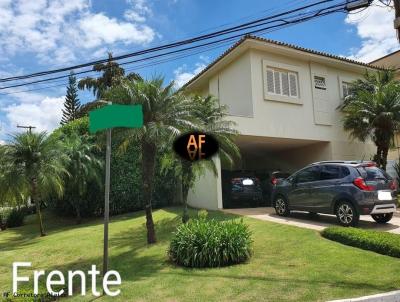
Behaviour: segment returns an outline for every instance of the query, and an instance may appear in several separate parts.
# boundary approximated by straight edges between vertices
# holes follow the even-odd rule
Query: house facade
[[[241,150],[242,158],[234,167],[224,167],[218,158],[215,159],[218,170],[218,177],[208,172],[198,180],[194,189],[190,192],[188,201],[191,206],[209,209],[223,208],[223,183],[224,173],[229,170],[261,170],[270,171],[279,170],[292,172],[313,162],[325,160],[369,160],[376,149],[371,142],[363,143],[351,139],[343,129],[339,107],[348,92],[348,83],[362,76],[366,69],[375,70],[374,66],[274,41],[256,37],[245,37],[236,44],[185,85],[186,90],[205,95],[213,95],[219,99],[220,103],[228,106],[230,119],[236,122],[239,133],[237,143]]]

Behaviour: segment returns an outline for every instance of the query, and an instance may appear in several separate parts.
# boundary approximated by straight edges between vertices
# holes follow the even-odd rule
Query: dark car
[[[271,206],[272,202],[272,194],[274,186],[276,185],[283,180],[290,176],[290,173],[279,171],[275,171],[270,173],[266,173],[266,176],[261,178],[260,179],[263,195],[264,205],[267,206]]]
[[[241,206],[244,204],[255,207],[259,206],[262,202],[263,198],[259,179],[255,177],[250,176],[248,177],[235,177],[230,179],[230,183],[228,185],[228,190],[227,194],[229,206],[232,207]]]
[[[335,214],[339,223],[344,226],[353,226],[357,225],[360,215],[371,215],[376,222],[383,223],[390,221],[396,209],[396,199],[397,183],[384,171],[376,166],[375,162],[331,161],[314,163],[304,168],[274,186],[273,193],[273,205],[278,215],[285,216],[289,215],[291,210],[307,211],[313,213]]]

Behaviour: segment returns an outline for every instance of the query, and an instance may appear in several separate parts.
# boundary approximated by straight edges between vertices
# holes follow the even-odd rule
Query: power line
[[[123,62],[119,65],[124,65],[136,63],[150,60],[169,55],[179,53],[190,51],[194,49],[200,48],[204,48],[216,44],[225,42],[229,42],[243,36],[243,34],[253,34],[265,31],[265,30],[282,27],[285,27],[285,25],[289,25],[301,23],[320,16],[331,14],[336,12],[343,11],[343,7],[344,3],[334,5],[310,12],[300,14],[296,15],[297,19],[288,20],[282,19],[267,21],[260,24],[255,25],[251,25],[244,27],[245,29],[250,28],[250,29],[273,23],[279,22],[281,23],[269,26],[260,28],[231,36],[226,37],[218,40],[214,40],[209,42],[175,50],[138,59],[131,61]],[[11,85],[0,88],[0,90],[24,86],[32,84],[47,82],[66,77],[69,75],[65,75],[63,76],[43,79],[26,83]],[[89,72],[93,72],[93,70],[88,71],[82,71],[75,74],[81,74]]]
[[[131,57],[133,57],[160,51],[198,42],[211,39],[232,33],[259,26],[264,25],[266,21],[274,22],[285,21],[284,19],[269,21],[287,15],[288,15],[326,3],[335,1],[333,0],[323,0],[317,2],[280,13],[255,20],[242,24],[207,34],[171,43],[156,47],[154,47],[119,56],[112,58],[116,61]],[[90,62],[68,67],[39,72],[25,75],[5,78],[0,79],[0,82],[5,82],[24,79],[46,75],[50,74],[63,72],[86,67],[101,63],[106,63],[107,59],[98,60]],[[341,3],[330,7],[338,6],[338,7],[358,0],[354,0]],[[91,71],[84,71],[86,72],[92,72]],[[242,36],[245,33],[241,33]]]
[[[126,71],[135,70],[156,65],[178,59],[194,55],[195,54],[202,53],[208,51],[225,46],[225,45],[230,44],[230,40],[216,47],[209,48],[195,52],[190,53],[169,58],[161,60],[155,61],[153,63],[149,63],[135,66],[131,68],[127,68]],[[343,10],[339,9],[341,10],[329,11],[323,14],[314,15],[310,17],[304,18],[300,20],[295,20],[295,23],[291,23],[280,25],[279,24],[280,28],[273,28],[278,26],[272,26],[268,32],[274,31],[286,27],[302,22],[304,22],[312,18],[321,17],[324,15],[336,12]],[[64,86],[65,82],[63,80],[63,84],[55,85],[20,91],[5,93],[0,93],[0,95],[6,95],[27,92],[32,91],[41,90],[54,87]],[[144,60],[138,60],[134,61],[126,62],[119,64],[121,65],[130,63],[128,64],[139,62]],[[59,81],[55,81],[58,77],[55,78],[47,79],[46,82],[61,82]],[[253,32],[263,33],[267,32],[268,27],[267,29],[261,29]],[[26,83],[18,86],[22,86],[32,84],[30,83]],[[176,52],[167,53],[167,54],[176,53]],[[159,57],[158,55],[154,57]],[[78,78],[81,79],[83,78]]]

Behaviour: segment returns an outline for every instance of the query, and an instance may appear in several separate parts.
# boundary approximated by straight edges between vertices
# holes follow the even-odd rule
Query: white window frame
[[[342,81],[342,91],[343,99],[349,95],[349,89],[350,83],[345,81]],[[345,88],[346,86],[347,94],[345,94],[345,93]]]
[[[301,93],[302,89],[301,84],[302,71],[299,66],[291,65],[273,61],[267,60],[263,60],[263,81],[264,99],[270,101],[276,101],[288,103],[299,104],[304,104]],[[273,76],[273,81],[274,92],[269,92],[267,86],[268,84],[267,79],[267,70],[276,71],[280,72],[279,76],[281,93],[279,94],[275,93],[275,76]],[[284,95],[283,92],[282,78],[281,73],[285,71],[288,75],[288,89],[289,95]],[[294,75],[296,79],[296,90],[297,96],[291,95],[290,76]]]
[[[357,78],[353,78],[340,76],[338,77],[339,87],[339,93],[340,99],[344,100],[345,96],[344,97],[343,83],[347,83],[348,84],[354,81]]]

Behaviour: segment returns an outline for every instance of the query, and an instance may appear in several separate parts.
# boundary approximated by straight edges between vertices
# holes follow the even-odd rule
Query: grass
[[[290,226],[261,221],[250,218],[243,218],[253,232],[254,244],[254,255],[248,263],[215,269],[188,269],[175,266],[167,261],[166,252],[172,233],[180,222],[181,208],[168,208],[154,211],[158,240],[158,244],[150,246],[146,246],[143,212],[113,217],[110,226],[110,268],[119,271],[122,277],[121,294],[117,297],[100,297],[96,301],[288,301],[323,301],[348,297],[353,297],[399,289],[400,285],[400,259],[389,257],[347,246],[322,238],[318,232]],[[45,219],[48,233],[48,237],[38,238],[38,229],[30,216],[25,226],[0,233],[0,292],[9,291],[11,287],[11,270],[13,261],[32,261],[33,269],[43,269],[47,271],[58,269],[64,272],[77,269],[86,270],[94,263],[101,269],[102,257],[102,220],[89,221],[77,227],[71,222],[47,215]],[[63,301],[94,301],[92,296],[74,296]],[[232,219],[233,215],[227,215],[220,212],[212,212],[209,216],[219,219]]]

